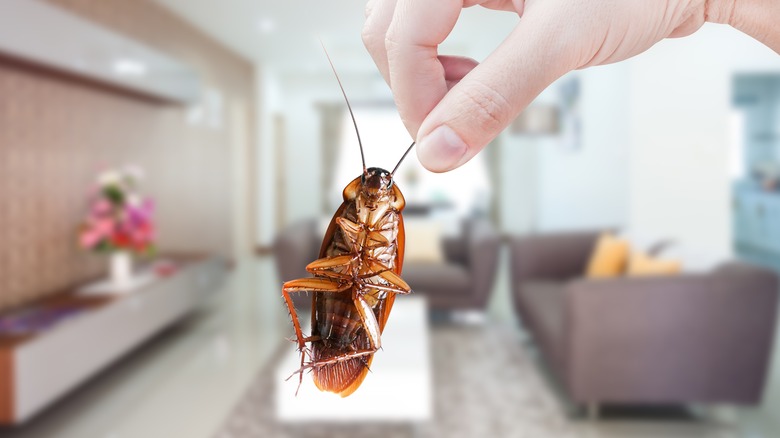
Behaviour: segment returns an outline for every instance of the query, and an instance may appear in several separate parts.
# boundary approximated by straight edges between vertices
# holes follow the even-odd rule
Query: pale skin
[[[727,24],[751,36],[780,54],[780,0],[370,0],[367,5],[363,41],[393,93],[401,117],[408,131],[418,141],[417,154],[422,164],[431,171],[444,172],[457,168],[470,160],[492,140],[544,89],[567,72],[586,67],[617,62],[638,55],[662,39],[689,36],[707,22]],[[517,14],[520,18],[519,23],[500,45],[481,63],[463,57],[438,55],[438,48],[455,26],[462,8],[476,5]]]

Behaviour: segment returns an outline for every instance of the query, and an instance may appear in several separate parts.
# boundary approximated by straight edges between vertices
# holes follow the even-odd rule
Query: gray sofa
[[[757,404],[761,398],[772,348],[778,299],[778,278],[771,270],[734,262],[726,263],[706,274],[682,274],[678,276],[601,279],[582,279],[586,265],[599,233],[586,232],[535,236],[515,239],[510,242],[513,297],[515,309],[560,383],[574,402],[594,406],[603,403],[651,404],[718,403]]]
[[[462,223],[461,232],[457,237],[445,238],[442,244],[446,259],[446,263],[404,262],[402,277],[413,288],[413,293],[424,294],[428,299],[429,308],[436,310],[484,310],[494,283],[500,244],[500,239],[488,219],[467,219]],[[289,226],[278,235],[274,244],[274,252],[278,275],[281,281],[312,276],[305,271],[306,265],[317,258],[323,237],[317,226],[317,220],[304,220]],[[312,298],[304,296],[293,297],[296,308],[310,308]]]

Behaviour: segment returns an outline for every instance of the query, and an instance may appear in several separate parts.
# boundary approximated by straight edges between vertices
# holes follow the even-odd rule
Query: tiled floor
[[[26,426],[19,429],[0,430],[0,437],[27,438],[101,438],[212,437],[245,392],[282,337],[288,335],[287,316],[280,301],[277,282],[272,261],[265,258],[240,264],[225,290],[221,291],[199,312],[168,331],[57,404]],[[625,437],[724,438],[729,437],[780,438],[780,370],[780,361],[775,359],[765,405],[761,409],[747,410],[722,409],[708,415],[709,421],[652,421],[632,419],[611,419],[593,424],[579,419],[574,426],[584,438]],[[489,307],[490,319],[502,325],[513,324],[508,299],[508,283],[505,266],[502,266],[497,288]],[[731,425],[725,435],[722,427],[712,427],[723,422]]]

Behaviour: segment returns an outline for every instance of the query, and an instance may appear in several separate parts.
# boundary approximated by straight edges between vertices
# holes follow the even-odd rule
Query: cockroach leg
[[[305,278],[285,282],[282,288],[283,297],[290,313],[296,336],[299,351],[301,351],[301,364],[299,384],[296,390],[296,396],[302,383],[305,357],[304,353],[306,338],[303,336],[298,316],[291,298],[290,293],[311,292],[339,292],[347,290],[352,286],[350,282],[345,283],[337,280],[325,278]]]
[[[322,339],[321,336],[311,336],[303,338],[303,343],[308,343],[318,341]],[[297,339],[289,338],[284,338],[288,341],[293,343],[297,343],[298,341]]]
[[[411,290],[406,290],[395,287],[391,285],[390,286],[386,285],[377,284],[369,283],[365,283],[365,287],[369,288],[373,288],[378,290],[400,294],[407,294],[411,293]]]
[[[401,294],[407,294],[411,293],[411,287],[399,276],[380,263],[370,259],[367,271],[358,276],[358,282],[362,284],[364,288],[371,288],[383,291]],[[378,277],[385,281],[387,284],[376,283],[369,280],[375,277]]]
[[[294,372],[284,380],[286,381],[284,382],[288,381],[297,374],[299,374],[302,376],[304,370],[306,369],[304,365],[302,365],[301,368],[300,368]],[[298,388],[296,391],[296,396],[297,394],[299,389],[302,382],[299,382]]]
[[[306,341],[301,330],[298,316],[293,304],[290,293],[315,292],[313,293],[330,292],[341,292],[350,289],[352,283],[326,278],[306,278],[288,281],[284,283],[282,290],[284,300],[287,305],[294,327],[299,349],[302,349]]]
[[[381,330],[372,308],[362,296],[358,295],[352,298],[358,312],[364,328],[367,334],[371,349],[376,350],[381,347]]]
[[[282,292],[291,317],[294,328],[298,346],[298,351],[301,351],[301,367],[304,363],[304,356],[303,351],[305,347],[304,339],[300,325],[299,319],[290,295],[290,291],[288,291],[287,287],[283,287]],[[299,385],[296,391],[296,396],[302,383],[303,377],[303,373],[300,373]]]
[[[373,277],[378,275],[381,273],[391,270],[391,268],[372,258],[368,258],[366,263],[362,266],[358,276],[359,279],[365,279]]]
[[[285,286],[282,290],[283,296],[289,312],[293,324],[294,332],[295,330],[296,341],[298,345],[298,349],[301,350],[305,346],[304,341],[304,336],[303,336],[297,312],[292,301],[290,293]]]
[[[374,353],[381,347],[381,330],[372,308],[361,295],[357,295],[352,299],[360,316],[364,329],[366,330],[371,348],[366,350],[358,350],[326,360],[315,361],[305,364],[302,356],[301,368],[293,373],[290,378],[299,372],[302,379],[303,370],[313,368],[317,368],[355,358],[360,358],[364,365],[368,367],[365,357]]]
[[[361,362],[362,362],[364,367],[370,372],[372,373],[372,371],[369,366],[368,360],[364,358],[361,358]]]
[[[339,255],[341,256],[336,256],[321,258],[307,265],[306,270],[315,275],[342,280],[347,280],[351,279],[351,275],[352,267],[358,258],[353,255]]]
[[[283,288],[283,293],[291,293],[312,292],[316,293],[323,292],[342,292],[351,288],[351,282],[338,280],[338,279],[316,277],[314,278],[305,278],[293,280],[284,283]]]
[[[403,294],[411,292],[411,287],[398,275],[391,271],[384,271],[378,275],[397,289],[392,292],[394,292]]]
[[[342,355],[336,356],[326,360],[315,361],[302,365],[300,369],[296,370],[287,380],[298,373],[302,373],[309,369],[318,368],[334,364],[356,358],[361,358],[365,356],[369,356],[376,353],[377,349],[368,349],[364,350],[358,350],[354,352]]]

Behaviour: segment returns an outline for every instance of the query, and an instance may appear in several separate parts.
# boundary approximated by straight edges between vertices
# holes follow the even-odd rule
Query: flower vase
[[[110,280],[113,285],[120,288],[126,288],[131,283],[132,275],[132,257],[129,251],[114,251],[110,257]]]

